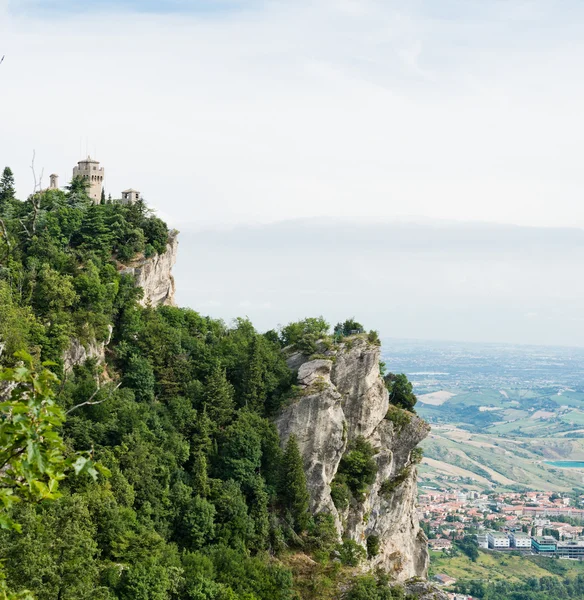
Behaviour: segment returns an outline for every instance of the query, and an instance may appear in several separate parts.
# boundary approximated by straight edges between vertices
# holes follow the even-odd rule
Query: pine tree
[[[233,386],[227,381],[225,370],[217,363],[213,369],[207,381],[204,394],[204,399],[207,413],[213,424],[214,428],[221,429],[231,421],[235,410]]]
[[[106,198],[105,191],[102,187],[101,194],[100,202],[102,205],[106,203]]]
[[[264,367],[261,354],[261,350],[257,336],[254,336],[251,342],[248,362],[244,377],[243,388],[243,398],[245,407],[262,412],[266,397],[266,392],[264,378]]]
[[[291,435],[287,443],[282,462],[282,466],[280,484],[280,493],[285,507],[290,511],[295,522],[297,532],[305,531],[307,527],[310,515],[309,510],[309,495],[303,465],[303,461],[299,449],[296,436]]]
[[[207,497],[210,492],[207,470],[207,460],[205,455],[200,449],[194,453],[192,471],[192,486],[196,494],[203,498]]]
[[[2,207],[7,201],[15,198],[14,178],[13,173],[10,167],[5,167],[3,171],[2,176],[0,179],[0,207]]]

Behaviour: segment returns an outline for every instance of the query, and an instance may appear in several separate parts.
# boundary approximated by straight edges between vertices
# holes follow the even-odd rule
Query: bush
[[[377,346],[381,346],[381,340],[380,340],[378,332],[374,330],[370,330],[367,337],[369,343],[373,344]]]
[[[385,498],[389,497],[410,475],[410,467],[405,467],[393,479],[388,479],[383,482],[380,487],[380,495]]]
[[[423,449],[419,447],[417,447],[412,450],[410,455],[410,459],[413,464],[420,464],[423,458]]]
[[[363,325],[358,322],[353,319],[355,318],[350,318],[341,323],[342,322],[337,323],[334,328],[334,335],[336,339],[340,338],[345,337],[356,334],[360,334],[364,332]]]
[[[346,481],[346,476],[337,474],[331,484],[331,497],[335,506],[339,510],[344,510],[349,506],[350,498],[350,491]]]
[[[380,546],[379,536],[372,534],[367,537],[366,545],[367,547],[367,555],[369,559],[370,559],[378,555]]]
[[[411,422],[411,414],[405,410],[394,405],[390,405],[386,414],[385,418],[393,423],[397,433],[398,433]]]
[[[346,566],[357,567],[366,557],[366,552],[363,547],[353,540],[346,540],[338,546],[339,557],[342,564]]]
[[[345,481],[353,496],[358,501],[363,501],[367,486],[373,483],[377,472],[377,465],[373,457],[376,453],[373,447],[361,436],[360,436],[348,445],[348,450],[339,463],[338,473],[345,476]]]

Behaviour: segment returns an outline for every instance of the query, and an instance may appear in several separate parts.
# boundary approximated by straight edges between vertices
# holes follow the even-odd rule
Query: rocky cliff
[[[147,258],[141,256],[120,269],[120,273],[134,276],[136,286],[142,288],[144,293],[140,302],[144,307],[148,304],[153,306],[162,305],[174,306],[175,284],[172,269],[176,261],[178,246],[178,233],[174,230],[170,235],[165,253]],[[103,342],[92,340],[83,344],[78,338],[72,338],[68,348],[63,354],[63,366],[65,373],[71,372],[74,366],[84,364],[87,359],[96,359],[99,365],[105,363],[105,349],[109,342],[113,329],[110,324],[110,332],[107,340]]]
[[[399,409],[390,409],[388,395],[379,371],[380,349],[362,336],[354,336],[328,350],[322,347],[318,358],[313,361],[297,352],[290,355],[288,361],[290,367],[298,370],[299,395],[279,416],[276,421],[283,444],[293,433],[297,438],[304,461],[313,512],[326,511],[333,514],[340,537],[355,540],[365,548],[370,535],[379,539],[379,552],[368,560],[368,567],[380,566],[401,582],[416,576],[425,578],[428,564],[427,541],[419,526],[415,511],[417,474],[414,448],[429,433],[429,426],[415,415]],[[331,498],[331,485],[347,448],[358,438],[364,438],[375,450],[374,460],[377,466],[375,480],[368,488],[364,498],[351,498],[349,507],[338,509]]]
[[[170,235],[165,253],[147,258],[140,257],[122,269],[121,273],[134,275],[136,286],[143,288],[144,294],[140,303],[144,306],[151,304],[152,306],[161,305],[175,306],[175,283],[172,274],[172,268],[176,262],[178,246],[178,234],[174,231]]]

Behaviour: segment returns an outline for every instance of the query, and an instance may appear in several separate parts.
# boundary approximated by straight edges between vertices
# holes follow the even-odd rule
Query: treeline
[[[73,181],[66,192],[53,190],[37,193],[22,203],[15,199],[11,174],[5,170],[0,186],[0,341],[3,345],[0,361],[6,366],[18,365],[17,350],[31,353],[31,369],[42,373],[41,360],[61,379],[56,385],[48,375],[27,374],[20,365],[13,373],[21,378],[9,401],[4,387],[1,451],[19,425],[18,411],[30,411],[29,389],[39,379],[47,382],[36,393],[38,406],[50,406],[49,395],[56,394],[56,407],[50,411],[50,435],[58,452],[69,456],[77,475],[60,480],[59,496],[47,488],[62,476],[50,472],[52,463],[62,465],[58,455],[40,451],[46,444],[34,431],[35,417],[27,420],[28,454],[16,445],[26,485],[47,487],[46,501],[21,501],[2,508],[18,526],[0,531],[0,556],[8,597],[28,588],[40,600],[96,599],[151,600],[291,600],[299,597],[287,558],[299,551],[311,553],[322,567],[318,580],[302,588],[302,597],[335,598],[338,569],[357,564],[363,559],[355,542],[338,543],[331,515],[310,513],[301,456],[293,436],[284,451],[270,418],[293,393],[294,374],[287,368],[281,348],[294,343],[309,353],[328,325],[321,319],[310,319],[260,335],[245,318],[230,326],[187,309],[140,307],[134,281],[119,274],[119,264],[140,253],[163,252],[168,238],[168,227],[140,203],[130,206],[90,203],[82,181]],[[114,327],[105,365],[90,361],[64,374],[61,360],[71,338],[105,340],[111,323]],[[405,593],[382,578],[364,578],[346,590],[352,600],[403,598]],[[81,466],[86,456],[97,463],[104,476]],[[0,476],[4,488],[21,484]]]
[[[508,580],[489,583],[478,581],[459,581],[456,585],[456,591],[484,600],[574,600],[584,598],[584,575],[578,575],[578,577],[561,579],[557,577],[547,576],[539,578],[530,576],[525,582],[512,582]]]

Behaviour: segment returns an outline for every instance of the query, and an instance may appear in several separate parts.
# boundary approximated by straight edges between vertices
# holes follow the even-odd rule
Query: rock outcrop
[[[113,328],[110,324],[108,339],[102,342],[98,342],[94,339],[86,343],[82,343],[78,338],[72,338],[67,349],[63,354],[63,368],[65,373],[71,372],[75,366],[81,365],[90,359],[95,359],[98,364],[105,364],[105,347],[109,344],[113,330]]]
[[[172,268],[176,262],[178,246],[178,233],[174,230],[170,235],[165,253],[147,258],[141,256],[122,268],[119,273],[132,275],[135,280],[135,285],[142,288],[144,293],[140,303],[144,306],[149,304],[153,306],[162,305],[174,306],[175,284],[172,272]],[[98,364],[105,364],[105,349],[109,342],[113,329],[111,325],[108,340],[101,342],[94,340],[83,343],[78,338],[72,338],[68,348],[63,354],[63,366],[65,373],[71,372],[74,366],[84,364],[87,359],[95,359]]]
[[[162,305],[175,306],[175,284],[172,269],[176,261],[178,248],[178,234],[174,230],[170,235],[165,253],[147,258],[142,257],[134,261],[121,270],[121,273],[133,275],[137,286],[142,288],[144,293],[140,303],[144,306],[149,304],[153,306]]]
[[[419,525],[415,511],[417,470],[412,451],[429,432],[429,426],[414,414],[399,410],[400,419],[386,419],[390,401],[379,370],[380,349],[362,336],[356,336],[323,352],[318,359],[312,360],[297,353],[289,357],[288,366],[298,370],[299,397],[278,416],[276,422],[283,444],[293,433],[297,439],[304,461],[313,512],[326,511],[333,515],[340,537],[354,540],[366,548],[368,536],[378,536],[379,552],[367,562],[370,568],[380,566],[400,581],[426,576],[428,563],[427,541]],[[376,450],[377,475],[374,482],[368,489],[364,499],[352,499],[348,508],[338,511],[331,496],[331,486],[340,462],[350,442],[361,436]]]

